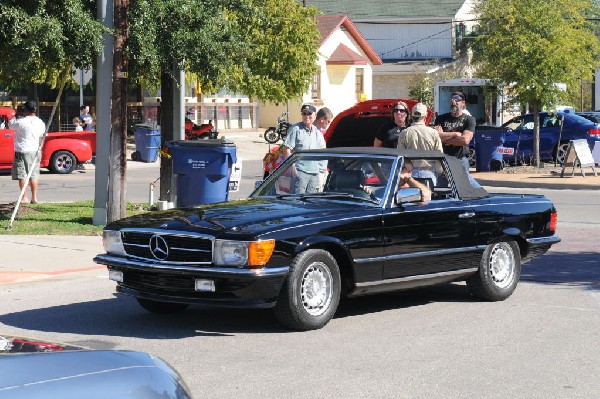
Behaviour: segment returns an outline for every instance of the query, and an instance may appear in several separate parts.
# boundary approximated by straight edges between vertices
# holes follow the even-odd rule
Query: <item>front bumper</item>
[[[232,307],[268,307],[273,306],[290,269],[286,266],[274,268],[250,269],[161,265],[104,254],[95,257],[94,261],[100,264],[107,265],[110,270],[115,270],[123,272],[123,281],[118,283],[117,291],[127,295],[159,301]],[[213,280],[215,287],[215,292],[195,291],[195,279]]]

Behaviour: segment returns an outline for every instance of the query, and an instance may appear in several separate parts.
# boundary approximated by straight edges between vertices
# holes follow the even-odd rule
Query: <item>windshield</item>
[[[396,158],[389,156],[357,155],[307,154],[300,153],[294,155],[287,160],[255,190],[251,197],[276,196],[283,198],[291,197],[312,198],[328,198],[357,201],[365,201],[380,205],[384,197],[394,162]]]

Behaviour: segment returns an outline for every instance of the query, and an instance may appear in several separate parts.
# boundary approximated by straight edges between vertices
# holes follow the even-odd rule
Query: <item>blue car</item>
[[[570,140],[587,139],[591,151],[600,140],[600,126],[588,119],[576,114],[568,112],[551,113],[547,112],[540,112],[540,159],[545,160],[555,160],[561,164],[564,160]],[[504,161],[508,163],[529,161],[533,154],[533,142],[534,130],[533,113],[516,117],[507,122],[500,128],[478,126],[476,131],[488,134],[504,134],[504,147],[513,148],[515,153],[511,155],[504,154]],[[470,157],[475,160],[474,149]],[[476,143],[472,142],[470,146],[475,147]]]

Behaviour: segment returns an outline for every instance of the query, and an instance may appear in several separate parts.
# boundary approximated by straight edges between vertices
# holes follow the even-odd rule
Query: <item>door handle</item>
[[[11,137],[11,134],[10,133],[6,133],[5,135],[4,133],[4,137]]]
[[[461,214],[458,217],[462,219],[471,218],[475,216],[475,213],[473,212],[465,212]]]

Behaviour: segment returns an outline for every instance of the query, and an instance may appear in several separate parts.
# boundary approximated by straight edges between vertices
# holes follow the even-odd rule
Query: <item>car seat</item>
[[[364,174],[362,170],[337,170],[331,172],[327,185],[328,190],[332,190],[333,191],[337,190],[352,189],[361,189],[361,186],[364,182]]]

